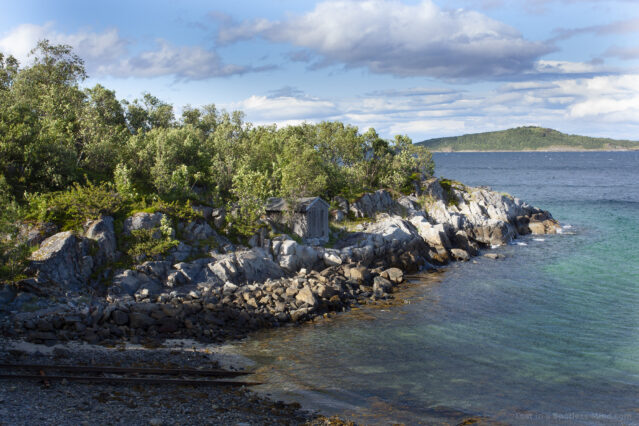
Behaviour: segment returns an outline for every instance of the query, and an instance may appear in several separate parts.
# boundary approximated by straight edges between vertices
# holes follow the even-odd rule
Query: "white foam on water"
[[[517,242],[516,245],[523,246],[527,246],[528,244],[524,242]]]
[[[546,239],[540,238],[533,238],[533,241],[544,242],[545,240]]]

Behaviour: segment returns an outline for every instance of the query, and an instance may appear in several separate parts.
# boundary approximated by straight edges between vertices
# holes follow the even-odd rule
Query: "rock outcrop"
[[[37,302],[38,310],[0,318],[0,327],[6,335],[25,335],[32,341],[83,339],[91,342],[118,339],[134,340],[182,336],[206,340],[220,340],[243,336],[247,331],[294,321],[302,321],[327,312],[344,310],[353,305],[390,298],[395,286],[404,281],[404,273],[448,263],[452,260],[465,261],[479,254],[480,248],[506,244],[514,238],[529,233],[555,233],[559,227],[550,214],[512,197],[482,188],[471,188],[453,183],[442,186],[436,178],[422,182],[420,193],[394,200],[388,192],[381,190],[364,196],[350,205],[346,200],[335,200],[343,214],[348,210],[355,217],[376,219],[358,224],[356,232],[348,232],[330,248],[304,245],[285,235],[272,238],[265,234],[252,239],[252,249],[237,248],[214,230],[209,221],[219,228],[224,222],[224,211],[203,207],[197,209],[203,218],[178,225],[179,244],[162,257],[113,272],[111,283],[103,296],[94,297],[95,291],[87,292],[89,276],[100,268],[111,265],[119,257],[113,218],[105,217],[85,224],[85,235],[63,232],[45,239],[32,257],[32,269],[38,277],[18,287],[1,287],[0,294],[4,313]],[[130,235],[133,230],[160,228],[163,213],[138,213],[124,220],[123,235]],[[53,298],[45,284],[62,289]]]
[[[349,210],[356,218],[373,217],[378,213],[383,212],[387,213],[393,211],[397,208],[397,204],[393,199],[390,193],[385,190],[379,190],[372,193],[365,194],[356,201],[350,204]]]
[[[66,231],[54,235],[44,240],[37,251],[31,254],[32,267],[37,273],[39,277],[57,284],[64,288],[79,289],[85,285],[92,271],[94,264],[93,258],[89,254],[89,244],[87,240],[77,236],[71,231]]]
[[[102,265],[116,260],[118,256],[117,249],[117,243],[114,228],[114,219],[109,216],[104,216],[97,220],[88,222],[87,225],[88,227],[85,233],[85,237],[96,242],[98,249],[95,258],[96,265]]]

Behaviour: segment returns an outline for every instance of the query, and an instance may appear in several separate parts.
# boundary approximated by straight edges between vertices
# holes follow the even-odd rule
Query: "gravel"
[[[314,413],[303,411],[297,403],[288,404],[259,396],[244,387],[225,387],[161,385],[105,384],[87,384],[75,382],[51,381],[49,387],[40,381],[19,379],[3,379],[0,383],[0,425],[172,425],[199,424],[206,425],[288,425],[311,424],[315,425],[344,424],[338,419],[327,419]],[[57,345],[53,348],[5,340],[0,342],[0,363],[11,364],[58,364],[134,367],[190,368],[220,368],[219,356],[207,349],[184,346],[175,346],[168,348],[109,348],[79,344]],[[238,380],[252,381],[249,375],[243,376]],[[233,370],[233,366],[224,364],[223,368]]]

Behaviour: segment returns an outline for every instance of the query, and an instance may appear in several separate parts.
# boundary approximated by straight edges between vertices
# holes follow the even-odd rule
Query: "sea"
[[[489,250],[506,256],[502,261],[477,256],[473,261],[448,265],[435,273],[416,276],[398,292],[398,303],[392,306],[367,306],[305,325],[266,330],[233,345],[232,350],[249,361],[264,384],[257,389],[276,399],[300,402],[304,408],[366,424],[453,424],[476,420],[488,424],[639,424],[639,152],[513,152],[505,153],[435,153],[436,175],[510,194],[549,211],[561,224],[561,234],[519,237],[509,245]]]

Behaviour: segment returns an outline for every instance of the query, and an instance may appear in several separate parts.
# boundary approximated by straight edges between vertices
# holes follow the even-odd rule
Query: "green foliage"
[[[22,69],[17,61],[0,53],[0,200],[5,207],[0,230],[6,248],[17,244],[5,244],[18,231],[7,224],[24,219],[55,222],[63,229],[78,229],[87,220],[106,214],[116,216],[116,227],[120,227],[125,217],[137,211],[163,212],[174,220],[189,221],[200,216],[191,208],[191,202],[228,209],[226,231],[240,239],[259,230],[267,197],[280,196],[294,202],[297,197],[320,196],[328,200],[338,195],[352,201],[366,192],[385,187],[395,192],[411,192],[416,181],[432,175],[434,169],[430,152],[413,145],[407,136],[397,136],[392,140],[381,138],[373,128],[362,134],[356,127],[337,122],[307,123],[278,129],[275,125],[255,127],[244,120],[243,112],[218,111],[213,104],[197,108],[185,106],[179,121],[175,118],[172,106],[147,92],[132,102],[118,101],[115,92],[99,85],[81,90],[79,85],[87,77],[82,60],[68,46],[51,44],[44,39],[32,51],[33,61]],[[152,253],[161,253],[173,244],[172,237],[165,235],[158,240],[141,232],[129,246],[130,253],[137,256],[147,249]]]
[[[274,195],[272,180],[269,176],[258,171],[249,169],[247,165],[242,165],[233,178],[232,194],[237,198],[237,207],[235,211],[233,224],[239,233],[246,236],[254,234],[260,228],[259,219],[265,212],[265,207],[267,198]]]
[[[94,177],[105,179],[110,178],[109,171],[114,169],[119,159],[117,153],[121,151],[124,146],[129,135],[122,106],[115,96],[115,92],[106,89],[99,84],[92,88],[85,90],[86,99],[80,112],[78,123],[78,134],[79,140],[77,145],[79,166]]]
[[[639,142],[623,140],[615,140],[607,138],[594,138],[583,136],[565,134],[552,129],[530,126],[499,131],[465,135],[461,136],[431,139],[417,143],[416,145],[422,146],[434,151],[519,151],[523,150],[566,149],[603,150],[626,149],[639,149]]]
[[[164,102],[147,92],[143,94],[142,100],[136,99],[131,103],[125,101],[124,104],[127,108],[126,113],[126,118],[131,132],[136,133],[143,133],[155,128],[167,128],[172,127],[175,123],[175,119],[172,106]]]
[[[179,241],[175,240],[170,236],[163,235],[158,237],[157,233],[163,233],[157,229],[144,229],[132,231],[132,236],[128,239],[125,254],[131,258],[136,259],[143,256],[147,256],[152,258],[166,254],[170,250],[178,245]]]
[[[14,195],[20,196],[24,190],[41,191],[60,189],[73,182],[78,177],[77,170],[79,135],[79,118],[85,96],[77,84],[86,77],[82,60],[72,53],[70,46],[52,46],[46,40],[40,42],[32,52],[33,65],[20,71],[12,58],[2,61],[0,75],[3,90],[0,112],[0,171],[11,185]]]
[[[285,146],[283,155],[284,161],[282,171],[281,194],[288,198],[293,198],[317,195],[325,195],[328,191],[328,184],[329,178],[326,168],[318,151],[301,140],[296,138],[290,138]]]
[[[30,253],[30,248],[25,242],[20,240],[18,226],[20,214],[20,208],[13,198],[9,187],[3,175],[0,174],[0,204],[2,208],[0,211],[0,281],[19,278],[18,277],[27,266],[27,259]]]
[[[122,208],[124,204],[122,197],[107,182],[95,186],[90,182],[85,186],[75,183],[69,190],[42,194],[36,193],[26,195],[27,209],[27,218],[37,220],[41,222],[54,222],[64,230],[77,229],[88,219],[96,219],[103,215],[116,215]]]
[[[120,163],[115,167],[113,179],[115,187],[117,191],[123,198],[131,200],[136,198],[138,194],[135,189],[132,181],[133,175],[132,170],[125,165]]]

